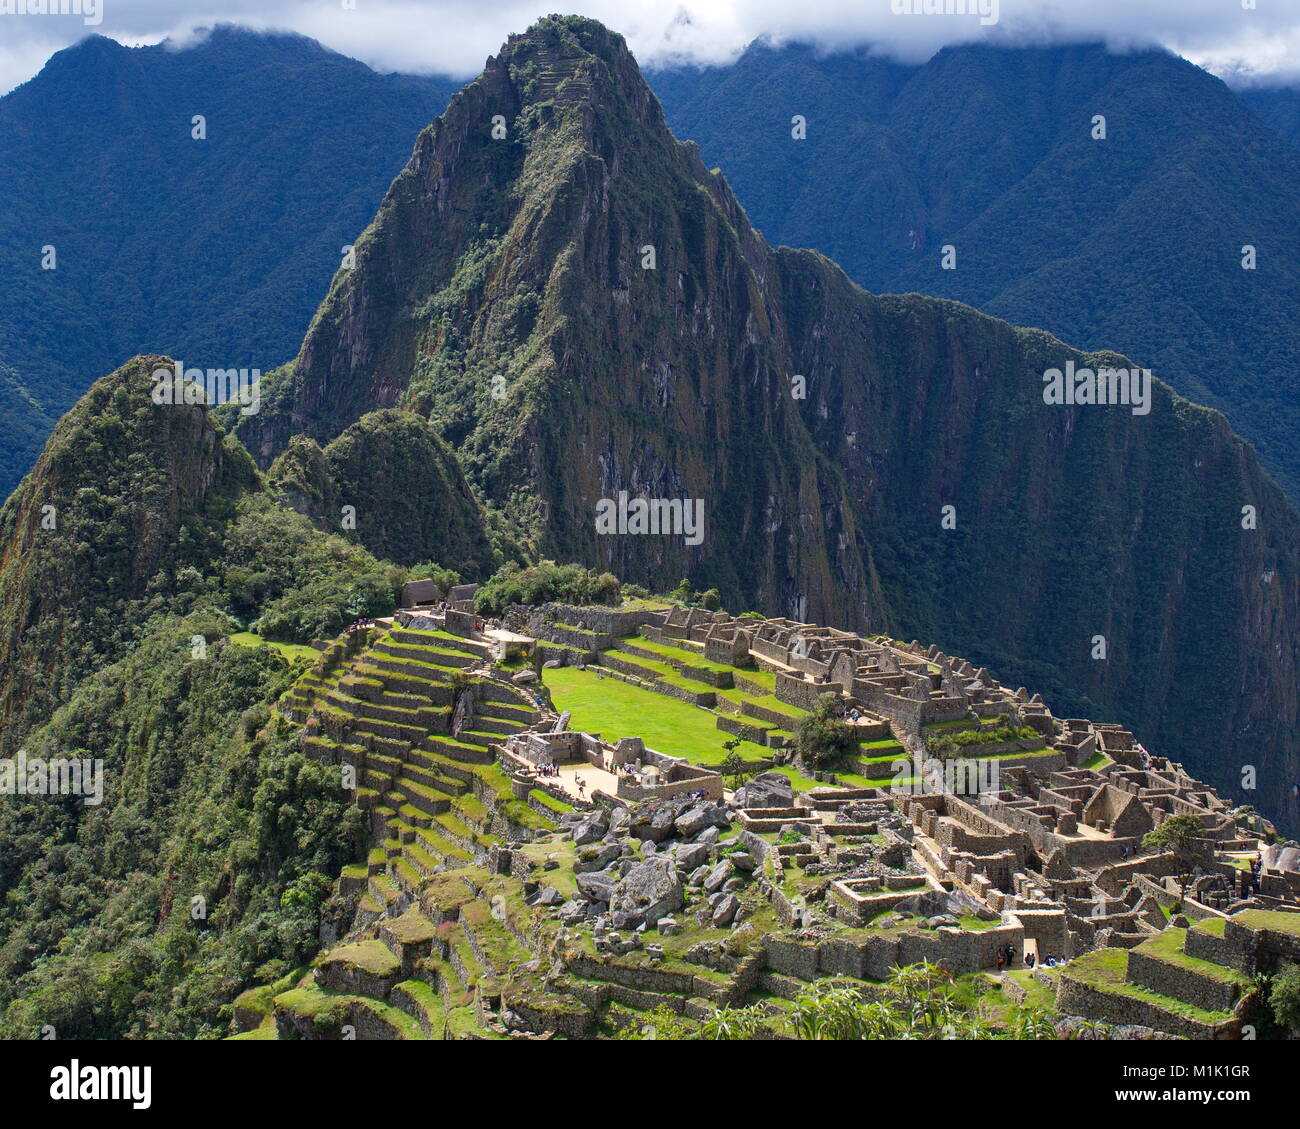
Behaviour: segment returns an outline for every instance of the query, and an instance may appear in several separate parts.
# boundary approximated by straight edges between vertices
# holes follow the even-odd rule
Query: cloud
[[[958,8],[997,12],[994,24],[975,14],[905,14],[894,10],[943,6],[944,0],[644,0],[575,0],[563,8],[597,18],[624,34],[642,64],[726,63],[757,37],[810,42],[828,50],[868,46],[907,61],[922,61],[945,44],[978,41],[1015,45],[1101,40],[1118,49],[1161,44],[1237,83],[1300,82],[1300,4],[1261,0],[1252,10],[1240,0],[945,0]],[[197,0],[178,11],[174,0],[100,0],[103,24],[89,28],[76,16],[0,15],[0,90],[31,77],[48,55],[93,31],[130,43],[155,42],[167,35],[185,42],[195,28],[221,22],[297,31],[381,70],[471,76],[508,36],[560,5],[551,0]],[[0,0],[0,12],[24,1]]]

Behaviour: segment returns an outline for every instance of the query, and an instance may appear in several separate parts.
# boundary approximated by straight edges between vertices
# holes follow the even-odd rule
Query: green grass
[[[977,722],[973,719],[964,718],[949,721],[930,723],[922,726],[923,734],[947,733],[967,730],[976,728]]]
[[[647,746],[665,754],[683,757],[702,765],[719,765],[727,755],[722,745],[730,736],[716,727],[714,714],[673,698],[635,687],[609,677],[599,678],[590,670],[562,667],[545,670],[543,677],[558,709],[572,711],[572,728],[600,734],[604,740],[612,743],[624,737],[641,736]],[[749,761],[769,758],[770,750],[746,740],[737,751]]]
[[[1108,992],[1151,1004],[1182,1017],[1213,1025],[1230,1018],[1228,1013],[1210,1011],[1127,982],[1128,951],[1115,949],[1098,949],[1078,957],[1066,966],[1065,974],[1103,992]]]
[[[1098,751],[1080,765],[1081,768],[1096,771],[1108,764],[1112,763],[1112,759],[1104,752]]]
[[[776,676],[775,672],[760,668],[753,669],[735,668],[736,673],[742,677],[767,688],[768,691],[774,693],[776,684]]]
[[[653,659],[645,658],[625,652],[611,651],[603,653],[646,673],[641,676],[648,680],[656,680],[697,693],[715,692],[716,688],[709,684],[684,676],[668,663]]]
[[[271,646],[289,661],[302,660],[313,661],[320,657],[320,652],[309,646],[267,640],[257,634],[245,631],[233,633],[227,638],[236,645],[254,649],[264,646]]]
[[[1231,920],[1252,929],[1267,929],[1300,936],[1300,913],[1291,913],[1279,911],[1252,909],[1236,914]]]
[[[1250,978],[1243,973],[1227,968],[1206,960],[1188,955],[1183,951],[1187,929],[1169,928],[1149,940],[1142,942],[1136,950],[1152,957],[1180,967],[1197,974],[1222,983],[1249,984]]]
[[[739,668],[706,659],[702,653],[683,648],[672,646],[642,637],[632,637],[625,640],[626,644],[651,652],[664,658],[677,660],[696,667],[714,672],[733,672]]]

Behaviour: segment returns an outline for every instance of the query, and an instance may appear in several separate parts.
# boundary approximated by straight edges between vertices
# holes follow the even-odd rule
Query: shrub
[[[838,697],[832,693],[822,693],[818,698],[811,712],[796,723],[794,728],[795,748],[805,765],[818,769],[832,766],[857,750],[858,745],[854,728],[834,715]]]

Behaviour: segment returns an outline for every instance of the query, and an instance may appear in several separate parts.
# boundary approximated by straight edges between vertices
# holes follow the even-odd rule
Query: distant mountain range
[[[1043,327],[1079,348],[1119,348],[1191,399],[1223,410],[1293,499],[1300,498],[1300,399],[1293,393],[1300,352],[1300,151],[1292,144],[1300,126],[1300,92],[1255,90],[1243,99],[1206,72],[1166,52],[1112,54],[1100,46],[1005,49],[971,46],[944,49],[920,67],[862,55],[819,55],[809,48],[755,45],[733,67],[659,72],[653,80],[675,135],[699,142],[706,165],[722,167],[756,227],[773,243],[815,248],[836,260],[859,284],[876,293],[916,291],[961,300],[1017,324]],[[791,139],[793,115],[806,119],[807,140]],[[1243,270],[1245,246],[1256,247],[1257,270]],[[1097,115],[1105,117],[1106,140],[1092,137]],[[943,269],[946,246],[955,248],[955,269]]]
[[[293,354],[342,252],[367,222],[418,132],[441,109],[458,83],[380,74],[300,36],[258,34],[225,27],[186,51],[163,46],[132,48],[95,36],[53,56],[38,76],[0,99],[0,162],[9,189],[0,200],[0,390],[5,441],[0,447],[0,496],[6,496],[30,467],[57,419],[95,380],[136,353],[157,349],[198,367],[269,369]],[[192,139],[196,114],[206,121],[206,140]],[[54,270],[42,270],[45,247],[54,247]]]

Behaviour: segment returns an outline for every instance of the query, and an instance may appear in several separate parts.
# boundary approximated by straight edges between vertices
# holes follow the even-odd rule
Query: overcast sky
[[[0,0],[0,92],[32,77],[53,52],[95,31],[129,44],[191,39],[194,29],[221,22],[298,31],[381,70],[473,76],[511,31],[522,31],[539,16],[558,9],[592,15],[624,34],[643,65],[682,61],[725,62],[758,36],[809,41],[831,49],[867,45],[911,61],[923,60],[944,44],[981,39],[1008,43],[1104,40],[1118,48],[1161,43],[1233,82],[1300,82],[1300,0],[952,0],[960,6],[983,10],[994,3],[997,21],[982,22],[979,16],[900,14],[894,8],[935,2],[930,0],[577,0],[349,0],[62,0],[99,8],[99,23],[88,25],[81,16],[24,13],[25,6],[58,5],[61,0]]]

